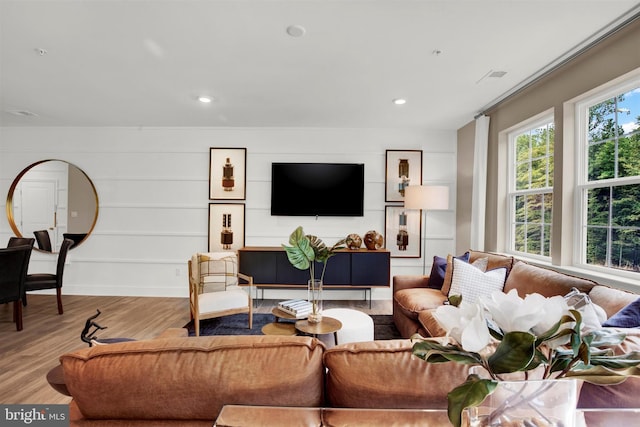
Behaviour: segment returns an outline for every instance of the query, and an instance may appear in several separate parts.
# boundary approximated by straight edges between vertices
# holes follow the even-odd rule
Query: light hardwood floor
[[[58,357],[62,354],[88,346],[79,339],[86,320],[99,309],[103,313],[95,320],[99,324],[108,328],[95,334],[103,338],[126,337],[138,339],[148,339],[156,337],[168,328],[182,327],[190,320],[188,298],[73,296],[63,296],[64,314],[58,316],[55,295],[28,295],[28,304],[23,313],[24,329],[18,333],[12,320],[12,304],[0,304],[0,403],[7,404],[19,403],[44,404],[68,403],[70,398],[58,393],[49,386],[46,380],[46,373],[58,364]],[[341,307],[357,309],[372,314],[391,314],[392,308],[391,301],[373,300],[371,310],[367,301],[325,301],[325,308]],[[258,300],[255,312],[270,313],[277,300]]]

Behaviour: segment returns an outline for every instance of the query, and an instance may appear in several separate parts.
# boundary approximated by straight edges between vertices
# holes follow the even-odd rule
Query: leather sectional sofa
[[[516,289],[521,297],[533,293],[538,293],[548,297],[559,295],[566,295],[574,288],[588,295],[591,301],[603,309],[608,319],[632,302],[637,300],[640,295],[602,285],[590,280],[565,274],[549,269],[533,265],[513,257],[478,251],[469,251],[468,263],[472,263],[481,258],[488,258],[487,270],[503,267],[507,269],[504,292]],[[446,334],[432,315],[433,311],[448,299],[446,285],[451,279],[450,275],[444,278],[445,285],[443,289],[429,288],[429,276],[405,276],[393,277],[393,316],[394,322],[401,335],[408,338],[416,334],[426,337],[438,337]],[[587,383],[583,384],[580,396],[579,406],[584,408],[621,407],[635,408],[640,407],[640,378],[628,378],[624,383],[613,386],[598,386]],[[640,328],[616,328],[627,335],[626,341],[613,350],[618,354],[634,351],[640,351]]]
[[[328,350],[318,339],[307,337],[264,336],[233,336],[187,337],[185,329],[175,329],[157,339],[122,343],[86,348],[60,356],[66,388],[71,396],[70,415],[72,426],[211,426],[224,405],[251,405],[258,406],[409,409],[447,408],[447,394],[453,385],[463,383],[469,368],[457,363],[429,364],[412,355],[412,342],[408,339],[341,344]],[[516,288],[523,293],[538,292],[548,296],[567,293],[573,286],[588,293],[592,300],[603,307],[609,316],[638,297],[635,295],[496,255],[471,252],[471,260],[489,255],[489,269],[497,265],[511,265],[505,289]],[[428,312],[447,298],[440,290],[428,288],[429,277],[394,276],[394,318],[401,333],[407,337],[417,332],[425,336],[438,331]],[[620,385],[604,387],[584,384],[580,396],[580,407],[639,407],[640,379],[630,378]],[[640,329],[628,329],[627,340],[614,350],[619,353],[640,349]],[[254,420],[249,419],[237,425],[252,425]],[[402,414],[398,414],[397,423],[403,424]]]
[[[448,366],[428,364],[412,355],[410,340],[375,341],[345,344],[328,349],[316,338],[275,336],[233,336],[187,337],[181,336],[84,348],[61,357],[66,387],[73,398],[70,407],[71,426],[211,426],[225,404],[263,406],[408,409],[415,408],[447,408],[446,396],[451,384],[462,382],[466,377],[468,369],[455,363]],[[250,419],[237,425],[254,425],[255,420]],[[402,412],[396,421],[402,423]]]

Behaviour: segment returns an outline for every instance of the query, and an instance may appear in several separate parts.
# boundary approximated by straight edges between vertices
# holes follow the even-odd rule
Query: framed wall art
[[[246,148],[210,148],[209,187],[209,200],[245,200],[246,196]]]
[[[404,202],[404,188],[409,185],[422,185],[422,150],[386,150],[385,187],[385,202]]]
[[[386,247],[390,252],[390,257],[401,258],[421,258],[421,232],[422,216],[420,210],[407,210],[402,206],[385,206],[385,243]]]
[[[215,252],[228,251],[232,252],[236,251],[244,246],[245,236],[245,205],[241,203],[209,203],[208,238],[208,252]]]

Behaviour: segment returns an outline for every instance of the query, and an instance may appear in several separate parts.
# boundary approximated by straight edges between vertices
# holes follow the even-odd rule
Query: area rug
[[[225,335],[262,335],[261,328],[268,323],[274,322],[275,318],[273,314],[261,313],[255,313],[253,316],[253,325],[252,330],[248,328],[247,314],[238,314],[217,318],[202,320],[200,323],[200,336]],[[374,339],[378,340],[397,339],[402,338],[395,326],[391,315],[371,315],[374,322]],[[195,336],[193,320],[183,327],[188,328],[189,336]]]

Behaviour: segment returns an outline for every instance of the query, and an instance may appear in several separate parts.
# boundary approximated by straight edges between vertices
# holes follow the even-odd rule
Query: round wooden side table
[[[265,335],[279,335],[292,336],[297,335],[297,331],[294,324],[289,322],[272,322],[274,323],[269,323],[262,327],[261,331]]]
[[[295,329],[301,332],[317,337],[317,335],[326,334],[334,334],[334,341],[337,345],[337,331],[342,328],[342,323],[338,320],[334,318],[323,316],[321,321],[316,323],[311,323],[307,320],[300,320],[295,323]]]
[[[276,307],[272,308],[272,313],[275,317],[275,322],[279,322],[280,319],[290,320],[294,320],[295,321],[300,320],[300,318],[298,318]]]

